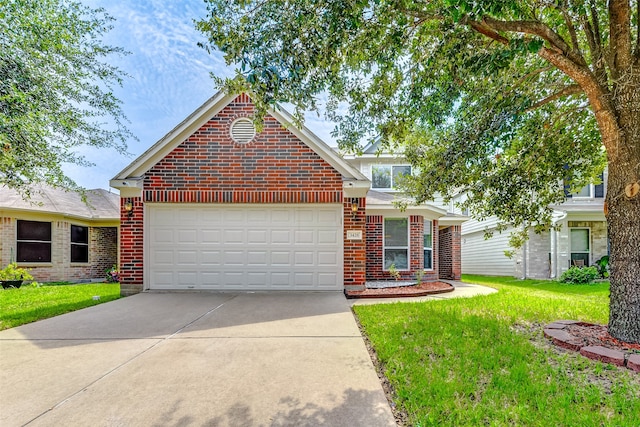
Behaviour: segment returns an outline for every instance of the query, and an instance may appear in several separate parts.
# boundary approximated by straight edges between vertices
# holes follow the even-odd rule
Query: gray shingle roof
[[[82,201],[80,194],[44,186],[33,188],[30,200],[24,200],[22,196],[15,191],[2,186],[0,190],[0,209],[26,211],[45,212],[90,220],[119,220],[120,216],[120,196],[103,189],[86,190],[87,203]]]

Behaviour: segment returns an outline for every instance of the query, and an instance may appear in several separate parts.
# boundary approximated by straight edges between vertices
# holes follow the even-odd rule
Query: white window
[[[570,228],[570,235],[571,265],[588,266],[590,257],[590,230],[587,228]]]
[[[424,270],[433,270],[433,250],[432,221],[428,220],[424,220],[424,243],[423,247],[424,255]]]
[[[384,244],[383,248],[384,254],[384,270],[388,270],[393,265],[398,270],[409,270],[409,241],[408,218],[384,218]]]
[[[589,184],[584,187],[579,191],[571,195],[575,198],[592,198],[594,197],[594,193],[593,188],[594,190],[594,186],[593,184]]]
[[[379,189],[395,189],[401,177],[411,175],[411,166],[407,165],[372,165],[372,188]]]

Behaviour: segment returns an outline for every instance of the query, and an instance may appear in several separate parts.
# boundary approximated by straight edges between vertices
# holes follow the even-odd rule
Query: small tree
[[[101,9],[91,9],[78,2],[58,0],[5,0],[0,3],[0,183],[28,196],[30,184],[45,183],[59,187],[76,188],[75,183],[64,175],[61,164],[70,163],[86,166],[91,164],[76,150],[81,146],[112,148],[122,153],[126,151],[125,141],[132,136],[124,124],[126,120],[120,106],[120,102],[112,93],[114,86],[121,84],[123,73],[103,60],[113,54],[123,54],[122,49],[102,44],[100,39],[111,27],[112,18]]]

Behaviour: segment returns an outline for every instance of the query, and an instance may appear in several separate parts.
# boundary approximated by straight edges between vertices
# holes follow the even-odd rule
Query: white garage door
[[[162,290],[189,289],[236,290],[341,290],[343,286],[343,238],[341,205],[242,205],[215,206],[198,204],[174,205],[146,204],[145,288]]]

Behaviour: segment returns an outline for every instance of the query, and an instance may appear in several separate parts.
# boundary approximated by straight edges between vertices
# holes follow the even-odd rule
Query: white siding
[[[493,237],[485,240],[483,231],[462,235],[462,274],[476,274],[506,276],[513,276],[515,261],[505,256],[504,251],[509,248],[508,242],[509,236],[509,232],[495,233]]]

